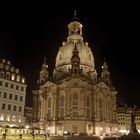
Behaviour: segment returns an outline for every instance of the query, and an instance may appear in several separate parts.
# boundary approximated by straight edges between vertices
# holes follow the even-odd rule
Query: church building
[[[40,133],[48,133],[51,135],[62,135],[67,133],[74,134],[100,135],[102,135],[109,133],[115,133],[117,129],[116,120],[116,97],[117,91],[112,85],[110,78],[110,74],[107,63],[104,61],[101,72],[101,76],[99,77],[95,68],[94,56],[87,42],[84,41],[82,30],[83,26],[80,22],[75,19],[68,24],[68,36],[66,41],[62,43],[62,46],[60,47],[56,57],[55,67],[53,71],[53,78],[49,78],[48,67],[45,58],[40,71],[40,76],[38,82],[39,86],[38,89],[33,90],[33,97],[34,115],[36,126],[38,126],[40,130]]]

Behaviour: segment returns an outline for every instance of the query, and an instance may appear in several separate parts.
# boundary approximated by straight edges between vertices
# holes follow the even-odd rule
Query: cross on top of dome
[[[74,20],[78,19],[77,16],[77,10],[74,10],[74,14],[73,18]]]
[[[69,32],[69,36],[72,35],[78,35],[82,36],[82,27],[83,25],[79,22],[76,20],[78,19],[77,16],[77,12],[78,11],[74,10],[74,14],[73,19],[74,21],[69,24],[68,25]]]

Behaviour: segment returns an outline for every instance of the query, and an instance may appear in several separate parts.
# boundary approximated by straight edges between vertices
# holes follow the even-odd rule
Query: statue
[[[40,72],[39,81],[38,83],[43,84],[47,81],[48,77],[48,65],[46,63],[46,58],[45,56],[44,61],[42,65],[42,68]]]
[[[129,135],[138,134],[138,132],[136,126],[135,118],[136,116],[135,111],[136,107],[134,106],[133,110],[132,108],[131,117],[131,125]]]
[[[131,113],[131,125],[135,125],[135,109],[133,109]]]

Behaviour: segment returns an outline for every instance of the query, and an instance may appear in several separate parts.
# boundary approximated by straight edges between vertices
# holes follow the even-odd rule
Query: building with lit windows
[[[125,103],[124,105],[121,105],[117,107],[117,118],[118,128],[118,132],[122,133],[123,134],[128,134],[130,130],[131,124],[131,114],[133,109],[132,107],[128,107]],[[136,108],[135,113],[136,117],[135,118],[136,127],[139,133],[140,133],[140,109],[138,108]]]
[[[104,61],[102,68],[101,76],[99,77],[95,68],[94,57],[90,47],[89,47],[88,43],[84,41],[82,30],[83,25],[75,19],[68,26],[68,34],[67,41],[62,43],[62,45],[57,53],[55,67],[53,73],[53,78],[49,78],[48,67],[45,58],[40,71],[40,76],[38,82],[38,89],[33,90],[34,98],[33,96],[34,116],[37,125],[40,129],[39,133],[49,133],[52,135],[63,135],[64,133],[83,134],[93,135],[94,134],[99,135],[103,135],[107,133],[116,133],[116,96],[117,92],[112,85],[110,78],[110,74],[107,63]]]
[[[20,73],[19,69],[14,67],[11,63],[10,61],[6,61],[5,59],[0,59],[0,134],[7,132],[7,133],[11,133],[10,130],[11,127],[16,128],[24,126],[25,122],[24,121],[24,110],[26,91],[26,87],[25,80],[24,76]]]

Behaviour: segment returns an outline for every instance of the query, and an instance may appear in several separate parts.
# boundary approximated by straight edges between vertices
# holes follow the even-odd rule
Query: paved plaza
[[[116,138],[108,138],[110,137],[102,138],[97,137],[83,136],[71,136],[73,137],[66,136],[62,136],[48,137],[45,138],[44,136],[40,137],[37,136],[34,138],[30,136],[31,137],[27,136],[29,137],[23,137],[21,138],[23,139],[19,138],[19,136],[7,136],[5,140],[115,140],[119,140],[119,139],[115,137]],[[4,140],[2,137],[3,136],[0,136],[0,140]]]

